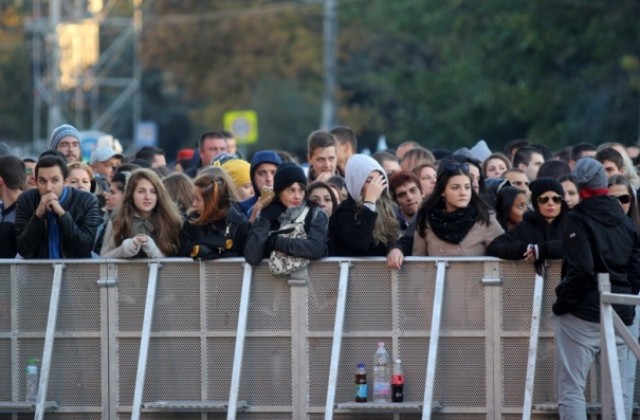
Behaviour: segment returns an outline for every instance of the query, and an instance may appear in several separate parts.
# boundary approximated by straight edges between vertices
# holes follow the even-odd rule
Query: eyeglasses
[[[563,202],[563,198],[561,196],[555,195],[557,196],[539,196],[537,199],[538,204],[545,204],[550,200],[551,200],[556,204],[560,204]]]
[[[618,199],[621,204],[629,204],[631,201],[631,197],[629,194],[626,194],[618,196],[613,196]]]
[[[444,169],[445,171],[450,172],[454,172],[461,171],[468,174],[469,172],[469,164],[467,163],[462,163],[450,161],[445,164]]]

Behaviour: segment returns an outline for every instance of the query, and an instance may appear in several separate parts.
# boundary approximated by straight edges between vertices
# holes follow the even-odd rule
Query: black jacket
[[[357,204],[351,197],[347,197],[344,201],[342,201],[330,219],[330,239],[331,255],[342,256],[386,256],[388,252],[395,244],[390,244],[389,248],[385,243],[375,243],[373,233],[375,224],[378,214],[375,212],[365,207],[358,209]]]
[[[563,240],[565,255],[563,270],[563,278],[556,289],[557,300],[553,306],[553,312],[558,315],[569,313],[583,320],[598,323],[600,319],[599,312],[599,296],[597,280],[597,273],[609,273],[612,293],[637,294],[640,289],[640,233],[630,218],[626,216],[616,199],[606,195],[585,199],[575,206],[566,216],[563,228]],[[625,305],[612,305],[626,325],[631,325],[634,317],[634,307]]]
[[[238,257],[243,255],[245,239],[250,225],[245,216],[233,205],[224,221],[215,224],[197,225],[191,224],[188,220],[184,222],[180,238],[180,247],[179,256],[186,257],[192,257],[196,259],[214,259],[228,257]],[[197,244],[199,252],[197,255],[190,255]]]
[[[305,221],[305,231],[307,235],[307,239],[283,237],[277,234],[278,228],[294,221],[304,208],[306,203],[297,207],[287,209],[271,221],[261,215],[253,222],[248,234],[244,251],[244,258],[252,265],[257,265],[263,258],[268,257],[273,250],[277,250],[291,256],[316,260],[327,256],[327,217],[324,211],[317,207],[311,207]]]
[[[99,212],[97,200],[93,194],[73,188],[69,188],[69,195],[62,206],[66,213],[57,219],[60,235],[60,241],[61,245],[60,254],[62,258],[90,258],[92,249],[94,245],[97,229],[102,222]],[[17,247],[19,254],[25,258],[49,258],[48,239],[48,233],[46,217],[40,218],[36,216],[35,212],[40,202],[40,195],[37,189],[31,189],[21,193],[17,200],[16,219],[15,224],[17,239]]]
[[[561,259],[564,254],[562,243],[562,233],[561,226],[563,218],[559,217],[554,220],[551,224],[547,223],[539,214],[533,211],[528,211],[524,216],[522,221],[507,233],[498,237],[491,243],[487,249],[487,255],[509,260],[518,260],[523,259],[523,255],[527,250],[528,244],[537,244],[540,260],[551,259]]]
[[[5,209],[3,204],[0,202],[0,258],[15,258],[17,253],[15,225],[16,209],[16,204],[15,201],[12,205]]]

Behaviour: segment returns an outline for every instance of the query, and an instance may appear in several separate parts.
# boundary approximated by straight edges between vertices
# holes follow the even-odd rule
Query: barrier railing
[[[612,304],[631,305],[635,306],[640,305],[640,296],[619,294],[612,293],[608,274],[598,274],[600,297],[601,331],[602,341],[601,357],[602,383],[602,418],[611,420],[613,413],[617,419],[626,418],[623,396],[623,385],[622,380],[624,372],[621,372],[617,352],[616,335],[622,338],[636,359],[640,359],[640,347],[637,336],[633,336],[618,315],[613,309]]]
[[[28,358],[44,358],[45,342],[52,343],[48,387],[41,397],[58,404],[48,408],[45,418],[146,419],[169,418],[171,410],[192,413],[199,419],[219,417],[224,410],[228,419],[317,419],[422,418],[455,416],[469,418],[522,418],[527,390],[535,418],[555,418],[557,414],[535,408],[540,403],[555,400],[553,377],[553,340],[549,318],[554,289],[559,279],[560,263],[551,263],[543,285],[530,264],[486,258],[408,258],[401,271],[390,271],[382,259],[328,259],[311,263],[308,272],[287,278],[273,277],[264,264],[247,270],[241,258],[199,263],[184,259],[146,260],[70,260],[63,263],[56,327],[47,333],[53,288],[53,261],[0,261],[0,299],[0,373],[0,414],[36,410],[24,404],[24,367]],[[379,340],[385,341],[393,358],[402,358],[405,371],[405,404],[371,412],[366,406],[352,407],[355,363],[363,360],[369,366]],[[538,343],[535,363],[530,363],[534,296],[540,307]],[[589,386],[587,400],[597,402],[597,387]],[[155,277],[155,297],[148,289]]]

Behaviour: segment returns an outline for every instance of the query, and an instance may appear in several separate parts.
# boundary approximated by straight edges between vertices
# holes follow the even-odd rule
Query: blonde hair
[[[153,170],[144,168],[132,172],[127,182],[122,203],[113,220],[114,239],[117,247],[121,245],[124,239],[133,237],[132,224],[136,210],[133,197],[138,183],[144,179],[149,181],[155,189],[157,196],[157,203],[151,213],[150,220],[154,230],[154,240],[165,256],[177,255],[179,248],[179,238],[182,225],[182,219],[178,210],[159,177]]]
[[[90,179],[93,180],[94,178],[94,173],[91,167],[85,163],[81,162],[72,162],[67,165],[68,175],[71,171],[79,169],[83,170],[88,174]]]
[[[393,203],[387,188],[375,203],[377,216],[374,226],[373,237],[376,244],[382,243],[383,244],[388,245],[398,240],[400,236],[400,226],[395,214]],[[362,207],[364,198],[361,196],[358,202],[358,208]]]

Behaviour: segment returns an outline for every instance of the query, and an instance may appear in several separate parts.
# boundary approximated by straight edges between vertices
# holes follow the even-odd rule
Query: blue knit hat
[[[74,137],[76,139],[80,142],[80,134],[78,130],[74,127],[68,124],[63,124],[55,129],[52,133],[50,141],[50,149],[56,150],[58,145],[62,139],[68,136]]]

